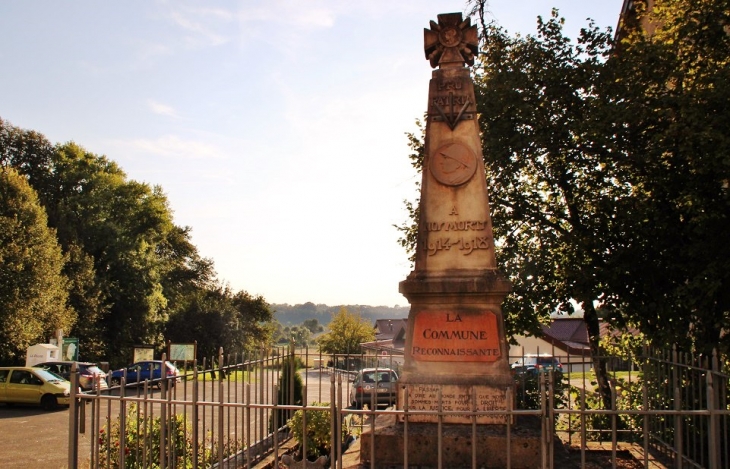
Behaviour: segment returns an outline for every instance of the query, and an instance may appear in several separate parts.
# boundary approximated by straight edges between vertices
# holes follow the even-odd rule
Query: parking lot
[[[54,411],[45,411],[38,407],[17,405],[12,407],[0,404],[0,468],[31,468],[40,467],[52,469],[68,467],[68,449],[69,411],[66,406]],[[307,400],[310,404],[317,401],[327,403],[330,399],[330,375],[326,372],[311,369],[300,373],[307,388]],[[252,400],[253,402],[261,391],[257,381],[250,383],[224,383],[224,392],[236,399],[240,399],[247,384],[251,384]],[[90,449],[91,425],[88,421],[90,413],[87,409],[87,418],[86,433],[79,435],[79,461],[86,461]],[[192,382],[184,382],[176,391],[180,397],[192,394]],[[249,425],[254,428],[260,426],[256,413],[252,413]],[[343,383],[343,404],[347,405],[347,391],[349,383],[346,379]],[[137,387],[129,387],[126,391],[127,395],[138,393]],[[150,397],[159,398],[160,390],[152,389]],[[118,405],[113,401],[111,414],[118,412]],[[213,396],[208,392],[206,399],[218,399],[217,395]],[[265,388],[262,393],[269,394]]]
[[[44,411],[40,407],[20,406],[9,407],[4,405],[0,405],[0,443],[2,447],[0,454],[0,467],[7,468],[27,468],[31,467],[56,468],[67,467],[68,443],[68,408],[62,407],[54,411]],[[88,452],[89,444],[88,435],[82,435],[80,439],[80,451],[84,448]]]

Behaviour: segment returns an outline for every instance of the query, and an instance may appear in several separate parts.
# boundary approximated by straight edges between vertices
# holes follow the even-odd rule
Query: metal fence
[[[373,435],[377,422],[387,419],[404,420],[405,432],[402,467],[409,467],[409,420],[422,411],[410,411],[408,392],[397,407],[356,408],[351,401],[351,381],[359,369],[370,367],[400,371],[404,358],[393,354],[334,356],[284,348],[253,356],[225,355],[178,365],[182,374],[177,378],[120,386],[91,393],[74,394],[70,411],[68,467],[112,468],[158,468],[207,467],[229,468],[274,467],[283,453],[292,453],[296,459],[315,450],[326,453],[328,467],[352,467],[346,460],[363,433]],[[499,467],[525,467],[515,458],[511,435],[526,418],[538,423],[540,467],[684,467],[717,469],[730,467],[730,377],[719,358],[647,349],[638,355],[625,357],[601,357],[593,362],[608,369],[608,394],[600,395],[592,370],[568,373],[554,368],[516,372],[505,410],[473,412],[471,468],[487,466],[479,453],[479,415],[493,413],[505,416],[506,425],[492,426],[504,435],[505,446]],[[435,414],[439,422],[432,430],[438,434],[438,446],[432,467],[443,467],[442,433],[448,425],[440,423],[452,412],[440,408]],[[373,444],[353,456],[362,467],[378,467]],[[549,350],[547,354],[567,363],[570,358]],[[511,363],[522,357],[511,357]]]

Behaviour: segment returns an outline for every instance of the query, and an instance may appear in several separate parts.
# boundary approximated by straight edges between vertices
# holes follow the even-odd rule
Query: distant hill
[[[407,318],[410,307],[406,306],[391,307],[385,306],[351,305],[345,305],[329,306],[324,304],[314,304],[309,302],[295,305],[283,304],[272,304],[270,305],[274,312],[274,318],[285,326],[299,325],[308,319],[317,319],[319,323],[326,327],[329,323],[333,314],[337,313],[341,306],[344,306],[351,313],[356,313],[369,320],[374,323],[376,319],[394,319]]]

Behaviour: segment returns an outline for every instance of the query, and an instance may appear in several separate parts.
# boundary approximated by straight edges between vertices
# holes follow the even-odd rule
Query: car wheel
[[[119,378],[111,378],[111,382],[110,380],[112,386],[119,386],[121,383],[121,379]]]
[[[58,404],[57,405],[57,400],[55,396],[48,394],[42,397],[41,401],[41,405],[44,410],[48,410],[48,411],[56,409]]]

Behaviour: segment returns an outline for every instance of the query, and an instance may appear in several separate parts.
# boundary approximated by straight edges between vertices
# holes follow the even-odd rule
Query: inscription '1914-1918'
[[[485,250],[490,248],[489,236],[478,236],[468,239],[463,237],[455,238],[441,238],[428,243],[427,248],[429,256],[432,256],[443,250],[449,250],[453,248],[463,252],[464,255],[469,255],[475,250]]]

